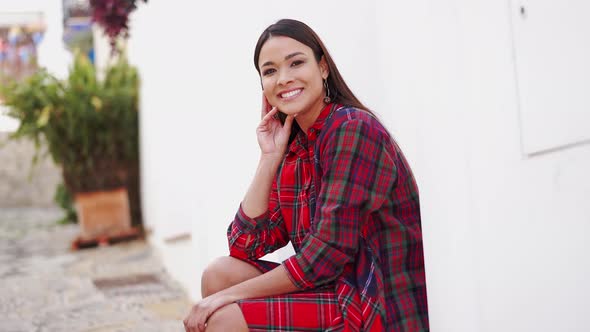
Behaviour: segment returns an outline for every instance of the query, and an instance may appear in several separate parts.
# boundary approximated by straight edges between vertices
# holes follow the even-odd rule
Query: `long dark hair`
[[[304,23],[293,19],[281,19],[264,30],[259,38],[255,48],[254,57],[254,66],[260,75],[259,60],[260,52],[263,45],[273,36],[282,36],[291,38],[311,48],[318,63],[323,56],[328,66],[329,74],[327,80],[330,98],[332,102],[357,108],[372,113],[368,108],[363,105],[353,93],[344,81],[327,49],[317,34],[308,26]]]

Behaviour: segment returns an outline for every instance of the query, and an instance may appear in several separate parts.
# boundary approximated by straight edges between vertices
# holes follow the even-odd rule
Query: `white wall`
[[[583,0],[574,0],[559,2],[548,0],[536,0],[529,5],[526,1],[512,0],[512,27],[514,35],[515,57],[519,99],[523,150],[529,154],[544,153],[562,147],[590,143],[590,75],[590,23],[588,19],[590,12],[590,2]]]
[[[590,324],[590,310],[585,300],[590,297],[590,288],[582,283],[590,277],[590,260],[584,257],[590,246],[585,242],[590,226],[590,145],[582,145],[532,157],[522,154],[509,1],[419,0],[409,2],[377,0],[368,2],[332,1],[318,3],[307,0],[297,2],[296,6],[270,1],[247,2],[225,1],[203,4],[174,0],[140,6],[131,28],[130,59],[139,65],[143,77],[141,122],[144,216],[154,231],[153,241],[161,248],[169,270],[183,282],[196,300],[199,295],[199,273],[210,259],[227,253],[225,231],[250,181],[259,155],[254,132],[260,105],[260,86],[252,61],[253,47],[262,29],[283,16],[305,20],[323,38],[352,89],[383,118],[399,142],[413,167],[420,189],[426,257],[431,326],[433,331],[574,331]],[[189,231],[193,241],[168,244],[165,238]]]

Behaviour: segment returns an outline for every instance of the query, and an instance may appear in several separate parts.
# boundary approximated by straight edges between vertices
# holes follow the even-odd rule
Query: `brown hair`
[[[329,91],[329,95],[332,101],[336,103],[361,109],[371,113],[358,99],[353,93],[344,81],[327,49],[316,33],[307,25],[299,21],[291,19],[281,19],[264,30],[259,38],[255,48],[254,57],[254,66],[260,75],[260,70],[258,62],[262,46],[273,36],[282,36],[291,38],[311,48],[314,54],[316,61],[319,62],[323,56],[328,66],[329,74],[327,80]]]

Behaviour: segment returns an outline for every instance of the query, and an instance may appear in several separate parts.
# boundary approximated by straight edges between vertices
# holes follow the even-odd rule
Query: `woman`
[[[428,319],[418,192],[412,173],[400,150],[386,130],[367,108],[362,105],[346,85],[326,48],[316,34],[305,23],[284,19],[268,27],[261,35],[255,49],[254,63],[260,75],[263,89],[262,119],[256,131],[261,153],[255,176],[228,230],[230,257],[222,257],[208,266],[202,277],[202,300],[194,306],[184,322],[186,331],[389,331],[428,331]],[[286,245],[290,240],[297,253],[280,264],[259,260],[262,256]]]

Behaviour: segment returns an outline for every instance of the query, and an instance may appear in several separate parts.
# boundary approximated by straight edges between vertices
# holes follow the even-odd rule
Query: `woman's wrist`
[[[219,298],[223,304],[227,304],[234,303],[240,300],[243,300],[244,298],[243,296],[239,296],[236,292],[237,289],[236,289],[235,285],[231,287],[223,290],[213,295],[220,297]]]
[[[272,171],[272,170],[276,171],[276,170],[282,161],[284,156],[284,154],[278,154],[262,153],[259,160],[259,166],[263,168],[266,168]]]

